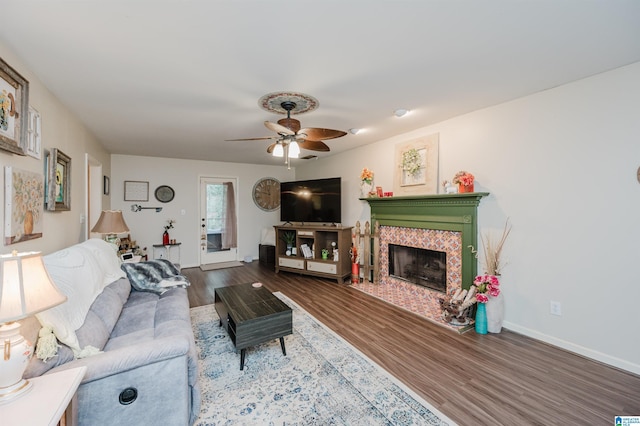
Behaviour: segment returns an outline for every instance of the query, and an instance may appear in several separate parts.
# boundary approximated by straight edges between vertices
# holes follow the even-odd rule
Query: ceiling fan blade
[[[346,135],[346,132],[337,130],[320,128],[302,128],[299,132],[307,135],[305,140],[317,141],[338,138]]]
[[[274,149],[277,144],[277,142],[272,144],[267,148],[267,153],[272,154],[272,153]]]
[[[294,132],[298,132],[300,129],[300,121],[296,119],[290,118],[285,118],[278,120],[277,123],[289,129]]]
[[[233,139],[229,139],[224,141],[244,141],[263,140],[267,140],[276,139],[276,137],[259,137],[257,138],[251,138]]]
[[[300,148],[315,151],[322,151],[326,152],[330,151],[330,148],[325,143],[321,141],[309,140],[298,141]]]
[[[270,122],[265,120],[264,124],[267,128],[278,133],[278,134],[285,135],[293,135],[296,133],[295,132],[288,128],[279,124]]]

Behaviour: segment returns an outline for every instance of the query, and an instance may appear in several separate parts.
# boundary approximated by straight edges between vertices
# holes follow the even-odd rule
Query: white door
[[[237,179],[231,178],[200,177],[200,209],[201,213],[200,228],[200,265],[237,260],[237,230],[236,197]]]

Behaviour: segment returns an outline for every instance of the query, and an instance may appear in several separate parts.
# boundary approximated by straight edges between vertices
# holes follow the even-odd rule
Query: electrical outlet
[[[560,316],[562,315],[562,307],[560,302],[551,300],[553,301],[550,301],[550,314]]]

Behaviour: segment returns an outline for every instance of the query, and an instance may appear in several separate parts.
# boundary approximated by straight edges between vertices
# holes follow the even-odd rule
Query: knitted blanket
[[[156,260],[134,263],[124,263],[120,266],[126,274],[133,288],[139,291],[147,291],[161,294],[171,288],[178,287],[186,287],[191,284],[186,277],[180,273],[173,263],[165,259],[156,259]]]

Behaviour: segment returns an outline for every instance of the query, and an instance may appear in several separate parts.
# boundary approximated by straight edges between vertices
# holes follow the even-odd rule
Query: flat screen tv
[[[341,223],[341,177],[287,182],[281,182],[281,221],[286,222],[320,222]]]

